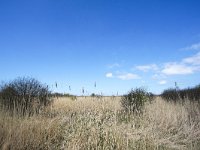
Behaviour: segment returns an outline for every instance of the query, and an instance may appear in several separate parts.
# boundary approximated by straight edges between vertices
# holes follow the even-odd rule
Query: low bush
[[[145,104],[148,100],[151,100],[151,96],[149,95],[153,95],[147,92],[142,88],[136,88],[135,90],[131,90],[127,95],[122,96],[121,103],[121,104],[125,111],[130,112],[137,113],[141,113]]]
[[[163,91],[163,93],[161,95],[162,98],[168,101],[175,101],[175,102],[177,101],[189,99],[191,101],[195,101],[200,102],[200,85],[199,85],[197,86],[196,86],[192,88],[180,89],[176,88],[175,90],[175,88],[171,88]]]
[[[37,80],[33,78],[25,77],[21,78],[18,78],[8,83],[2,85],[0,89],[0,102],[2,109],[3,109],[12,113],[13,114],[15,113],[23,115],[30,115],[34,113],[39,113],[39,110],[44,107],[50,104],[51,99],[49,95],[50,95],[50,91],[49,91],[48,87],[42,84]]]

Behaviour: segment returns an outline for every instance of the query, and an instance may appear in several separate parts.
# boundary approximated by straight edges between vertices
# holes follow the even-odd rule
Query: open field
[[[79,97],[75,100],[70,98],[63,97],[54,100],[53,104],[39,114],[31,117],[11,117],[0,111],[0,149],[6,150],[11,149],[67,149],[71,150],[96,149],[140,149],[145,149],[149,150],[158,149],[191,149],[198,150],[200,146],[200,108],[198,104],[188,101],[181,103],[166,102],[159,97],[155,98],[151,103],[146,103],[143,114],[136,115],[125,112],[123,110],[120,103],[120,97],[104,97],[100,98],[92,97]]]

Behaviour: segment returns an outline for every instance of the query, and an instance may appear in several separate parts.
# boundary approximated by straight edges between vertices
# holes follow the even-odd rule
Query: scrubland
[[[125,112],[120,103],[121,97],[77,97],[77,99],[73,99],[69,97],[64,97],[56,99],[56,97],[52,104],[47,107],[38,114],[31,116],[24,116],[22,117],[17,115],[11,116],[2,110],[0,112],[0,149],[7,150],[12,149],[16,150],[31,149],[42,149],[40,150],[50,149],[83,150],[88,149],[107,150],[115,149],[158,150],[192,149],[197,150],[200,148],[200,105],[196,102],[186,100],[179,102],[168,102],[159,97],[155,97],[152,101],[145,103],[144,109],[142,113],[137,114],[129,112]]]

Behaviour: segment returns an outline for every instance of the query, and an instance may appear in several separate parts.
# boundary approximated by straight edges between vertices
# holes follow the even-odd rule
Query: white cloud
[[[183,62],[186,63],[194,65],[200,65],[200,52],[195,55],[194,56],[183,59]]]
[[[158,74],[154,74],[152,77],[152,79],[159,79],[160,77],[160,75]]]
[[[168,62],[163,64],[162,67],[158,67],[158,65],[157,64],[141,65],[136,66],[135,69],[145,72],[152,71],[154,71],[150,73],[155,73],[150,77],[153,79],[158,81],[159,82],[157,83],[162,85],[167,83],[166,78],[167,80],[168,76],[175,75],[187,75],[195,73],[200,71],[200,52],[198,52],[198,53],[192,56],[183,58],[182,60],[174,62]],[[106,74],[106,77],[109,78],[117,78],[122,80],[126,80],[141,79],[141,78],[139,75],[131,73],[124,73],[119,71],[115,71],[115,74],[114,74],[110,72]],[[191,48],[195,49],[199,48],[198,47],[197,43],[196,45],[192,45]],[[119,64],[116,63],[109,67],[119,67]],[[199,45],[200,47],[200,42]]]
[[[111,73],[107,73],[106,76],[108,78],[112,78],[113,76],[113,74]]]
[[[199,50],[200,48],[200,43],[195,43],[197,44],[194,44],[190,46],[183,48],[183,50]]]
[[[161,73],[157,74],[157,73],[153,75],[152,74],[152,79],[157,80],[161,79],[166,78],[166,75],[165,75]]]
[[[127,73],[126,74],[122,74],[117,76],[117,78],[118,78],[122,80],[126,80],[139,79],[140,78],[137,74]]]
[[[117,78],[123,80],[129,80],[136,79],[140,79],[140,78],[137,74],[129,73],[120,73],[122,74],[118,73],[117,75],[113,75],[113,73],[109,72],[108,74],[107,72],[105,76],[108,78]]]
[[[196,54],[196,55],[182,59],[180,62],[166,63],[164,66],[163,70],[161,70],[162,73],[166,75],[181,75],[192,74],[196,72],[196,71],[200,71],[200,52]]]
[[[181,75],[190,74],[194,73],[195,68],[191,66],[188,66],[184,64],[179,64],[175,62],[176,63],[166,63],[163,70],[161,72],[166,75]]]
[[[111,68],[120,67],[120,64],[116,63],[108,65],[108,68],[113,69]]]
[[[166,80],[162,80],[158,82],[158,84],[163,85],[167,83],[167,81]]]
[[[158,68],[156,64],[152,64],[148,65],[144,65],[136,66],[136,70],[137,68],[138,70],[146,72],[151,70],[155,71],[159,69]]]

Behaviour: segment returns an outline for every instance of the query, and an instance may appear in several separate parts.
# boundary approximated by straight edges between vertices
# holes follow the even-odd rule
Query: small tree
[[[93,94],[92,92],[91,97],[95,97],[96,96],[94,92]]]
[[[146,101],[148,101],[150,98],[148,92],[147,92],[142,88],[136,88],[135,90],[131,90],[127,95],[122,96],[121,103],[121,104],[125,111],[130,112],[137,113],[141,113]]]
[[[6,110],[8,110],[13,113],[21,113],[19,114],[26,115],[27,113],[30,115],[34,113],[39,113],[39,111],[42,107],[47,106],[50,102],[51,100],[49,96],[50,94],[48,87],[42,84],[37,80],[33,78],[25,77],[21,78],[18,78],[6,84],[2,85],[1,89],[0,90],[0,102],[2,107]]]

